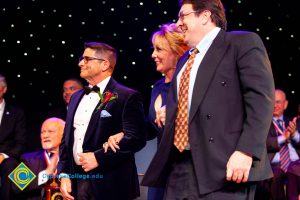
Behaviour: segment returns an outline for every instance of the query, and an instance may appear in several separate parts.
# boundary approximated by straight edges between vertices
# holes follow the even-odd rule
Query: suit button
[[[212,137],[209,138],[209,143],[213,143],[214,142],[214,138]]]
[[[223,81],[222,80],[221,85],[225,87],[226,85],[227,87],[227,82],[225,81]]]
[[[212,118],[212,115],[208,114],[207,113],[206,118],[208,120]]]

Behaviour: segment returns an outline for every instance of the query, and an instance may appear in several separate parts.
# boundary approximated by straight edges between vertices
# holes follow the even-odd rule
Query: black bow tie
[[[97,94],[100,90],[100,88],[96,85],[91,88],[87,86],[85,87],[84,88],[85,94],[87,95],[91,92],[96,92]]]

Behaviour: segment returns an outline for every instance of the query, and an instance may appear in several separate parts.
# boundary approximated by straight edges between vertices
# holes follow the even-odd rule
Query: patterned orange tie
[[[187,62],[186,67],[182,74],[180,79],[179,90],[179,98],[175,123],[175,127],[174,144],[180,152],[184,152],[183,151],[186,147],[189,141],[188,134],[188,95],[189,85],[190,75],[191,69],[193,65],[195,56],[199,52],[197,48],[196,48],[194,49],[193,49]]]

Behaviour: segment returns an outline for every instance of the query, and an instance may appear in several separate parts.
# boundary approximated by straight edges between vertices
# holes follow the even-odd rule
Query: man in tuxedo
[[[5,77],[0,74],[0,199],[4,199],[8,200],[13,199],[11,187],[12,181],[7,177],[14,169],[18,164],[17,160],[24,149],[23,149],[26,143],[26,126],[24,112],[23,110],[17,107],[11,105],[4,100],[4,95],[7,91],[7,83]]]
[[[68,107],[72,94],[79,90],[83,88],[83,84],[82,84],[81,80],[80,80],[76,78],[69,78],[65,80],[63,84],[63,88],[62,91],[63,91],[62,95],[64,102],[64,106],[56,108],[48,113],[47,116],[47,118],[54,117],[60,118],[65,120],[66,118],[67,111]]]
[[[111,199],[115,200],[120,199],[133,199],[139,196],[139,185],[136,167],[134,157],[134,153],[140,150],[146,144],[145,133],[145,120],[141,94],[118,83],[111,77],[116,64],[116,50],[109,45],[102,43],[95,42],[85,43],[85,50],[79,61],[80,75],[82,78],[86,79],[90,87],[74,93],[68,107],[68,112],[65,129],[62,142],[60,146],[60,160],[58,166],[58,171],[61,176],[61,192],[66,199],[77,199],[81,200],[86,199]],[[104,153],[102,146],[110,136],[123,131],[124,137],[119,143],[121,150],[115,153],[111,151]]]
[[[165,199],[228,199],[232,200],[253,199],[257,181],[272,177],[272,173],[266,150],[266,139],[272,115],[274,99],[274,83],[270,64],[266,50],[259,36],[255,33],[242,31],[226,32],[226,21],[224,8],[220,0],[182,0],[177,23],[178,28],[183,31],[185,42],[192,48],[178,62],[174,77],[171,83],[167,102],[165,128],[159,148],[150,165],[142,182],[143,185],[152,186],[166,186]]]
[[[300,135],[296,127],[296,123],[297,117],[292,118],[283,114],[288,106],[288,101],[285,92],[279,89],[275,89],[275,104],[273,114],[273,119],[270,127],[269,132],[267,139],[267,150],[274,176],[270,181],[266,181],[264,185],[270,185],[270,188],[269,188],[272,199],[280,200],[289,199],[298,199],[298,195],[300,194],[299,186],[300,189],[300,162],[299,158],[300,152]],[[286,194],[284,187],[286,183]]]
[[[50,185],[55,177],[59,155],[59,145],[60,145],[64,129],[65,121],[59,118],[48,118],[42,124],[40,137],[43,150],[34,152],[26,153],[21,155],[20,161],[24,163],[37,177],[21,192],[19,188],[15,187],[14,188],[19,194],[18,199],[35,200],[39,200],[45,197],[45,193],[42,189],[46,184]],[[58,183],[59,182],[54,179]]]

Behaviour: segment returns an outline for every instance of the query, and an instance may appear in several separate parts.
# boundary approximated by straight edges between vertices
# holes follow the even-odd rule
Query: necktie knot
[[[281,119],[277,119],[276,122],[278,126],[281,131],[284,131],[283,125],[283,121]]]
[[[100,90],[100,88],[96,85],[91,88],[87,86],[84,87],[85,94],[87,95],[92,92],[94,92],[98,93]]]

